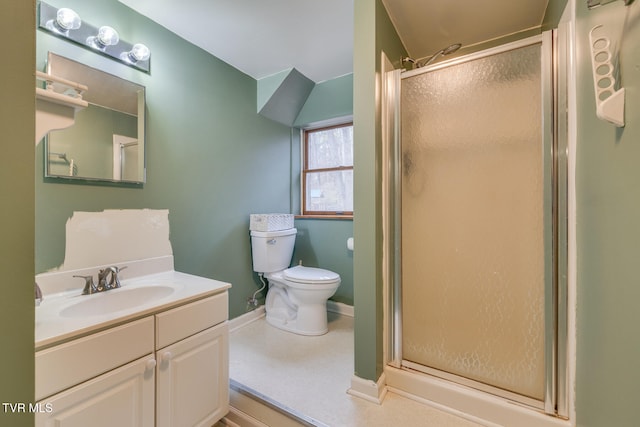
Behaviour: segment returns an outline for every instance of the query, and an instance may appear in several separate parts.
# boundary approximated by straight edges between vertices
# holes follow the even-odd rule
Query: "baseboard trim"
[[[354,317],[354,308],[352,305],[348,305],[343,303],[337,302],[328,299],[327,304],[327,311],[351,317]]]
[[[255,309],[230,320],[229,325],[230,332],[247,325],[254,321],[262,318],[266,316],[265,306],[261,305]],[[350,317],[354,317],[354,310],[353,306],[329,300],[327,303],[327,311]]]
[[[347,391],[348,394],[358,397],[377,404],[381,405],[387,393],[386,380],[384,372],[380,377],[377,382],[370,380],[366,380],[354,375],[351,380],[351,386]]]
[[[229,326],[230,332],[247,325],[265,316],[266,312],[263,304],[256,309],[246,313],[234,318],[229,321]]]

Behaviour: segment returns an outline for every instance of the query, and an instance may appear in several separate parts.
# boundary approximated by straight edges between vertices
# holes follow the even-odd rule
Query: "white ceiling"
[[[525,30],[539,27],[542,23],[547,5],[549,0],[382,0],[401,39],[410,56],[415,59],[427,57],[440,50],[455,43],[460,43],[466,47]]]
[[[121,2],[252,77],[258,79],[292,68],[296,69],[316,83],[351,73],[353,69],[353,37],[354,25],[353,0],[120,0]],[[382,0],[410,56],[417,60],[454,43],[469,46],[501,36],[540,26],[549,0]]]
[[[315,83],[351,73],[353,69],[353,0],[120,0],[121,2],[252,77],[259,79],[294,67]]]

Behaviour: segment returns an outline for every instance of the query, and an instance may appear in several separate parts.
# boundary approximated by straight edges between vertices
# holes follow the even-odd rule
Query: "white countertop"
[[[228,283],[171,270],[132,278],[121,280],[121,289],[116,289],[90,295],[81,295],[81,288],[50,294],[45,294],[45,298],[35,311],[35,346],[37,350],[120,323],[156,313],[192,301],[225,291],[232,286]],[[66,317],[59,314],[65,309],[80,302],[100,298],[107,294],[116,293],[122,290],[158,285],[173,287],[173,291],[170,295],[141,304],[134,307],[108,313],[75,317]]]

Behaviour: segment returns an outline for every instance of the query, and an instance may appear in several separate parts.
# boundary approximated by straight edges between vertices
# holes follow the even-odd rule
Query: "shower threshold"
[[[544,412],[499,396],[494,395],[424,373],[409,369],[386,366],[384,370],[388,389],[389,391],[419,402],[423,402],[434,407],[450,413],[459,415],[482,425],[491,426],[545,427],[571,427],[571,423],[565,419],[545,414]]]

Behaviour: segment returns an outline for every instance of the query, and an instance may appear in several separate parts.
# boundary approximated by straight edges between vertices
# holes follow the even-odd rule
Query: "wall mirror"
[[[47,73],[86,85],[89,89],[81,95],[89,106],[76,112],[75,124],[65,129],[50,131],[45,140],[45,177],[62,179],[120,183],[142,184],[145,180],[145,87],[50,52],[48,56]]]

